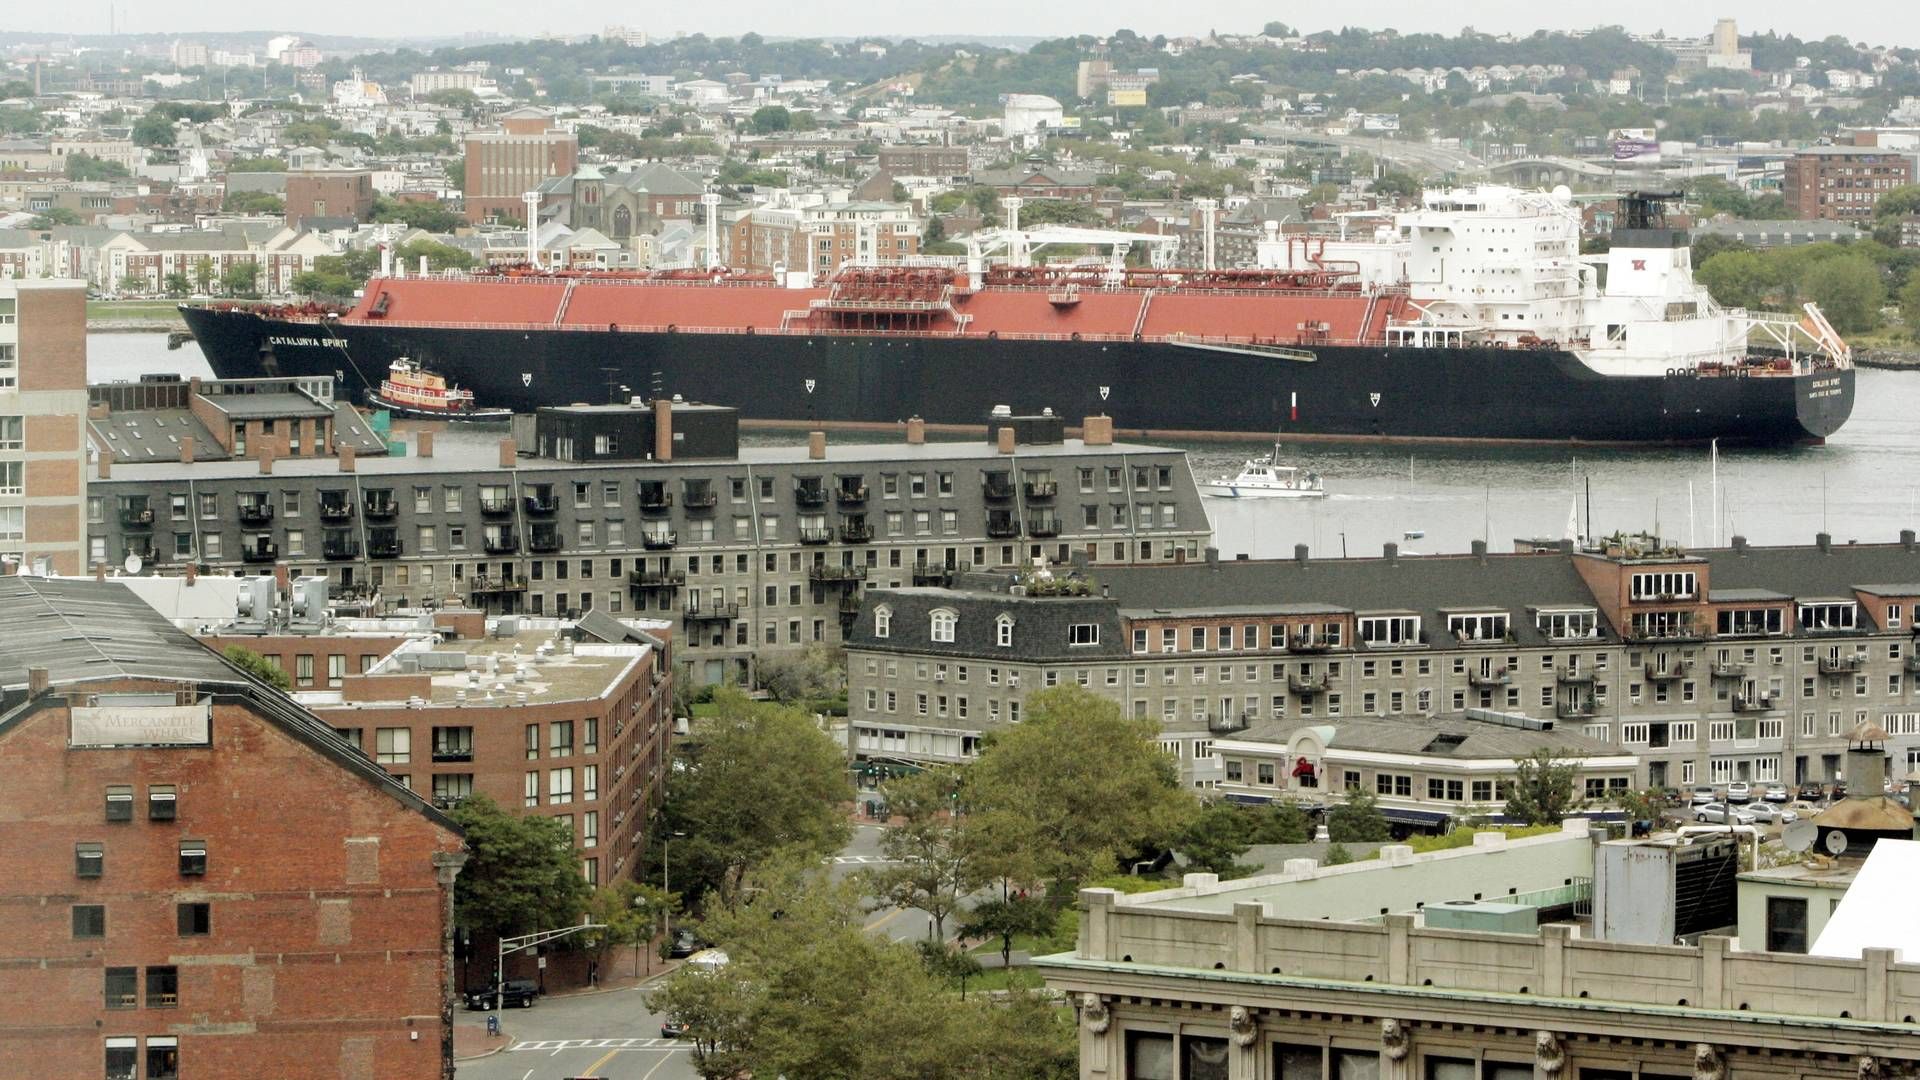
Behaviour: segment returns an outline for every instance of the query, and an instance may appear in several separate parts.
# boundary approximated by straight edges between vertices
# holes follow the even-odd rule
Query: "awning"
[[[1390,822],[1424,828],[1445,828],[1452,819],[1452,815],[1442,812],[1419,810],[1385,806],[1379,808],[1385,818]]]

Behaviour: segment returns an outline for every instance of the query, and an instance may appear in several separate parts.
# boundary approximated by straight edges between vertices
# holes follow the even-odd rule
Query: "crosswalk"
[[[524,1040],[507,1047],[508,1052],[529,1051],[555,1052],[580,1049],[623,1050],[689,1051],[693,1047],[684,1041],[660,1038],[611,1038],[598,1039]]]
[[[877,855],[840,855],[832,857],[829,861],[835,865],[888,865],[901,861]]]

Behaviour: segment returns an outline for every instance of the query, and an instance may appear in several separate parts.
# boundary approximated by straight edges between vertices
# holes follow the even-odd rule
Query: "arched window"
[[[996,618],[996,643],[999,648],[1011,648],[1013,644],[1014,620],[1011,616],[1003,613]]]
[[[619,205],[614,211],[612,217],[613,236],[617,239],[624,239],[630,236],[632,232],[632,211],[625,205]]]
[[[883,639],[890,637],[891,609],[883,604],[875,608],[874,615],[874,637]]]
[[[957,623],[957,613],[948,609],[936,609],[931,614],[931,641],[938,643],[954,643]]]

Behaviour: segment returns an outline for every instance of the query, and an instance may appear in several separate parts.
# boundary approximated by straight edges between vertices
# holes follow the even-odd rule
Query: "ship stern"
[[[1851,366],[1819,369],[1809,374],[1794,377],[1796,418],[1805,435],[1805,440],[1819,442],[1836,432],[1848,420],[1853,407],[1855,391],[1855,371]]]

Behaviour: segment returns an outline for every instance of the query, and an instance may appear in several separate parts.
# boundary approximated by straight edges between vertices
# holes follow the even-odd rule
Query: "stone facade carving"
[[[1719,1049],[1711,1044],[1697,1043],[1694,1049],[1694,1059],[1693,1074],[1694,1080],[1726,1080],[1726,1070],[1724,1061]]]
[[[1402,1022],[1393,1018],[1385,1018],[1380,1021],[1382,1053],[1391,1061],[1400,1061],[1406,1058],[1410,1049],[1409,1034]]]
[[[1256,1023],[1252,1011],[1245,1007],[1236,1005],[1230,1010],[1230,1027],[1237,1045],[1243,1047],[1252,1046],[1257,1036]]]
[[[1081,1019],[1088,1031],[1096,1035],[1103,1034],[1108,1030],[1111,1022],[1110,1012],[1103,999],[1096,994],[1081,994],[1080,1001]]]
[[[1556,1033],[1545,1030],[1535,1031],[1535,1068],[1536,1076],[1555,1077],[1562,1072],[1566,1058],[1564,1046]]]

